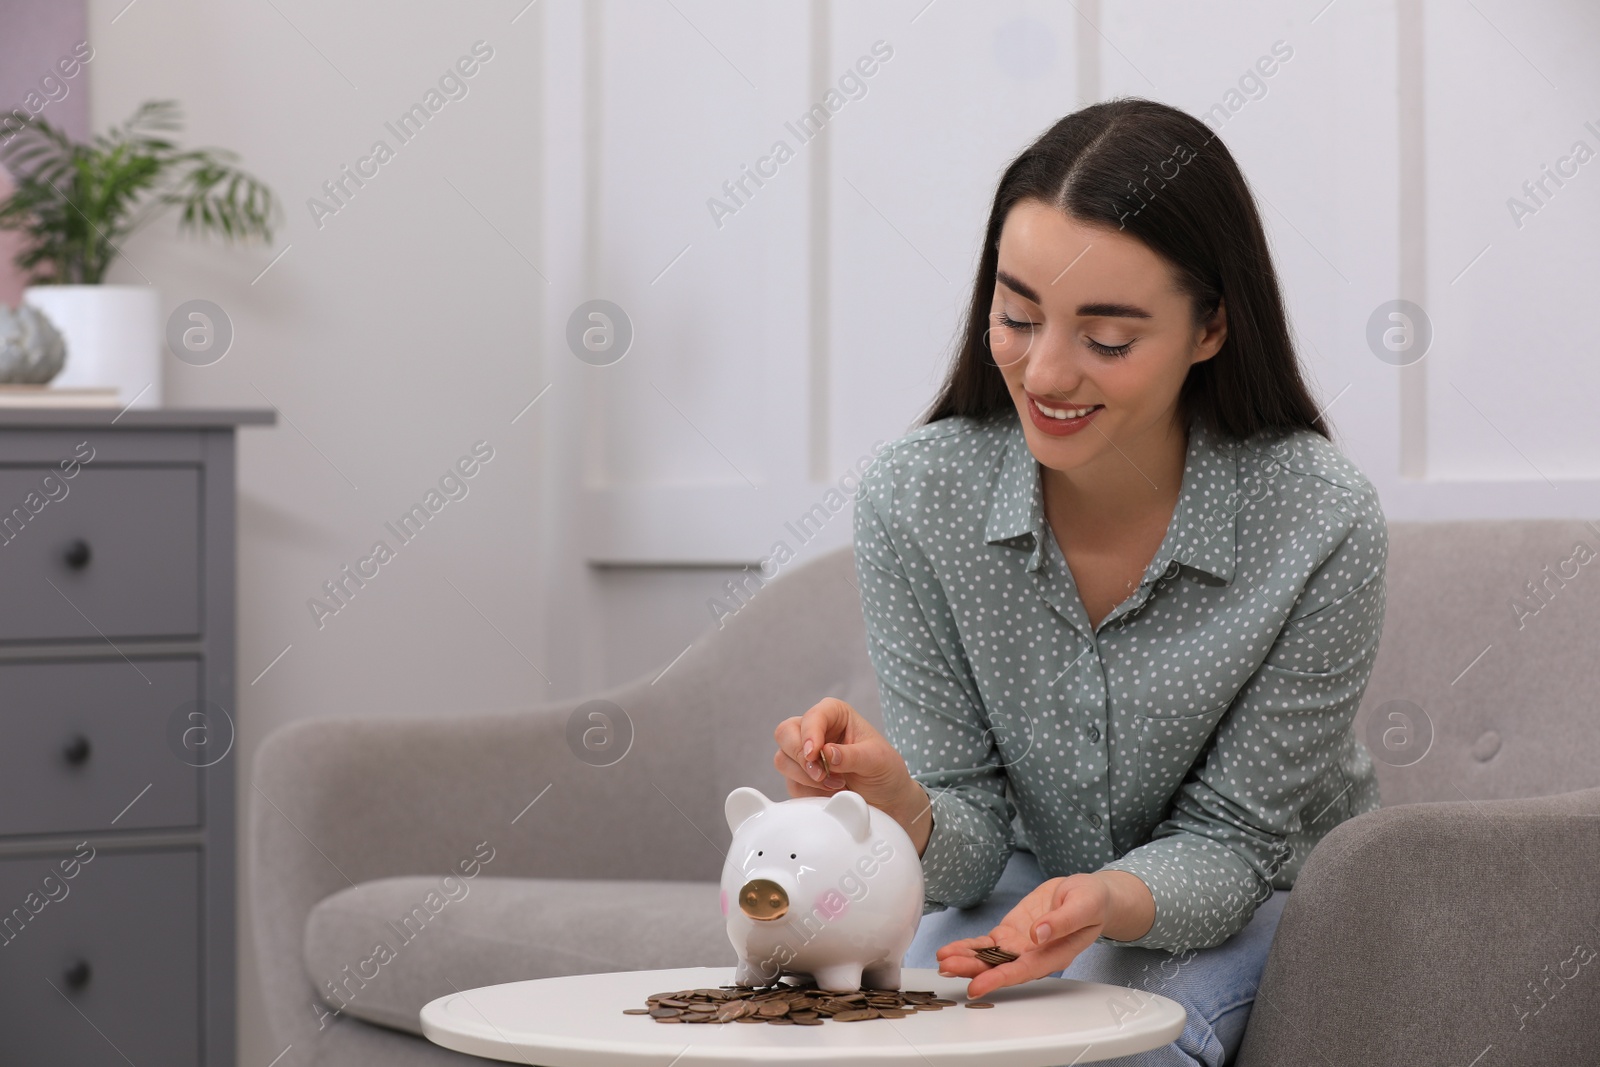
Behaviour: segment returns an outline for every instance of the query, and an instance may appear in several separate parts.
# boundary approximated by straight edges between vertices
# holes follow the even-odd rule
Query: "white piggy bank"
[[[824,990],[846,992],[863,988],[899,989],[901,961],[920,923],[925,883],[920,858],[909,836],[891,816],[868,805],[860,794],[845,789],[830,797],[797,798],[775,803],[754,788],[742,787],[730,792],[724,805],[733,837],[721,878],[721,902],[729,936],[739,956],[734,983],[749,986],[774,984],[782,974],[808,975]]]

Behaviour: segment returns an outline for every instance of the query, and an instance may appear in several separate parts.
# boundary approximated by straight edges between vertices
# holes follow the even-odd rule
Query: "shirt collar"
[[[1243,502],[1237,499],[1238,461],[1236,444],[1217,438],[1197,419],[1191,422],[1180,495],[1168,531],[1146,572],[1146,580],[1174,573],[1173,562],[1203,571],[1228,583],[1233,578],[1235,558],[1235,514]],[[985,535],[988,543],[1032,549],[1026,568],[1036,571],[1041,565],[1044,528],[1040,467],[1027,444],[1019,419],[1014,415],[1008,420],[1002,459],[992,484]]]

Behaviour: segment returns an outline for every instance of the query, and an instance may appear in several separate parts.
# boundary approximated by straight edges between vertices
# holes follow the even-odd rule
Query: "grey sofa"
[[[290,1046],[277,1066],[481,1064],[416,1037],[419,1006],[454,989],[558,974],[733,963],[716,900],[726,831],[722,799],[739,784],[786,795],[771,761],[775,723],[833,695],[881,722],[849,549],[819,557],[764,587],[722,630],[708,632],[669,670],[593,696],[512,716],[302,721],[265,739],[254,762],[248,873],[265,1006],[277,1047]],[[1351,1065],[1600,1063],[1600,563],[1570,563],[1576,542],[1600,550],[1600,529],[1574,521],[1392,524],[1385,634],[1356,726],[1374,752],[1385,807],[1342,824],[1309,855],[1281,920],[1237,1064]],[[1543,582],[1543,601],[1531,597],[1527,582]]]

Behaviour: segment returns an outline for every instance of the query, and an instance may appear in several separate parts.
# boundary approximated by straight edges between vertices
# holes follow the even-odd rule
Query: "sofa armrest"
[[[703,783],[685,783],[679,744],[694,745],[699,730],[688,728],[670,742],[665,737],[670,699],[630,691],[611,695],[628,706],[635,746],[619,766],[598,768],[576,757],[567,742],[567,720],[579,700],[512,715],[420,720],[341,719],[299,721],[262,740],[245,800],[250,813],[249,880],[259,967],[272,1030],[297,1049],[279,1067],[308,1063],[319,1030],[341,1023],[321,1017],[303,967],[301,948],[306,916],[321,899],[352,885],[396,875],[476,875],[563,878],[649,878],[708,881],[721,875],[717,827],[693,825],[674,807],[704,810]]]
[[[303,967],[301,949],[307,915],[320,900],[350,885],[391,876],[459,873],[464,860],[489,876],[717,882],[730,835],[723,813],[724,799],[735,786],[754,786],[779,799],[787,792],[772,762],[774,728],[828,695],[847,699],[877,726],[881,720],[849,547],[830,551],[784,574],[670,664],[617,688],[505,716],[301,720],[262,740],[244,793],[250,826],[246,874],[263,1001],[276,1046],[294,1045],[277,1067],[299,1067],[317,1056],[319,1027],[328,1026]],[[617,728],[632,731],[625,756],[611,766],[596,766],[568,741],[568,721],[590,701],[604,701],[621,710]]]
[[[1423,1062],[1471,1064],[1491,1045],[1494,1064],[1600,1063],[1600,911],[1593,888],[1600,877],[1600,787],[1547,797],[1400,805],[1360,815],[1333,829],[1308,856],[1280,920],[1237,1061],[1240,1067],[1271,1067],[1292,1063],[1407,1065]]]

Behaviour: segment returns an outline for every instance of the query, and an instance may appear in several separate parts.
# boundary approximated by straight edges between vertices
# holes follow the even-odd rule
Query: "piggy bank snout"
[[[746,882],[738,891],[738,904],[741,911],[750,918],[761,921],[771,921],[783,918],[789,908],[789,897],[784,888],[773,880],[758,878]]]

